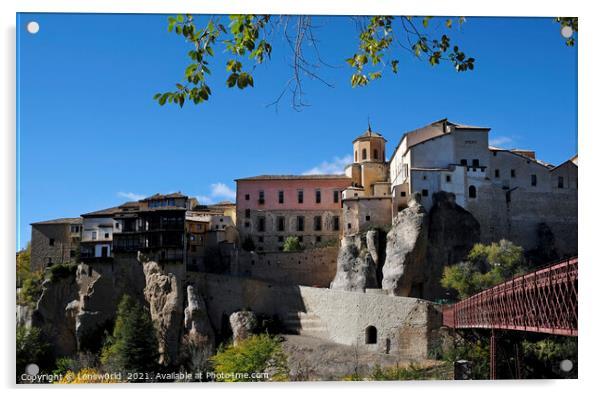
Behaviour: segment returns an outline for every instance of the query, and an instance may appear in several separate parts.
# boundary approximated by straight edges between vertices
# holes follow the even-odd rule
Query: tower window
[[[474,185],[470,185],[472,186],[469,186],[469,198],[476,198],[477,193],[476,188]]]
[[[564,178],[563,176],[559,176],[558,179],[558,188],[564,188]]]
[[[400,194],[401,197],[406,197],[406,192],[405,191],[401,191]]]
[[[366,215],[365,218],[366,221],[370,221],[371,218],[370,215]]]
[[[532,174],[531,177],[531,186],[537,186],[537,176],[536,174]]]
[[[375,149],[373,151],[373,158],[376,160],[378,160],[379,156],[378,158],[378,151],[379,150]]]
[[[355,162],[359,161],[358,160],[358,155],[356,150],[354,154]]]
[[[367,151],[366,149],[362,149],[362,160],[366,160],[367,158]]]

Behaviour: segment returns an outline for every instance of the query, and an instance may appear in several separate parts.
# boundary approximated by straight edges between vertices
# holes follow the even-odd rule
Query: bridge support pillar
[[[496,340],[495,329],[491,328],[490,341],[490,379],[495,381],[496,377]]]

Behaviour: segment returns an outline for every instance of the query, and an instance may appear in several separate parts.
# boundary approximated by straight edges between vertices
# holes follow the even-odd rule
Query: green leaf
[[[227,82],[227,86],[230,88],[234,87],[237,83],[238,77],[239,79],[239,74],[237,73],[233,73],[228,77]]]
[[[446,23],[446,27],[449,28],[453,27],[452,26],[452,21],[451,19],[447,19]]]
[[[432,16],[427,16],[423,18],[423,25],[426,29],[427,28],[429,23],[430,19],[432,19]]]
[[[183,15],[177,15],[177,17],[176,17],[178,22],[182,23],[184,20]]]

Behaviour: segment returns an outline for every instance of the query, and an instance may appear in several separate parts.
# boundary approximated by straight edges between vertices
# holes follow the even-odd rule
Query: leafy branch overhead
[[[175,84],[176,90],[157,94],[153,97],[161,105],[172,103],[182,106],[187,100],[198,104],[208,100],[212,93],[208,81],[212,66],[210,61],[217,49],[229,55],[225,68],[229,74],[225,82],[227,87],[243,89],[254,86],[253,69],[271,58],[272,46],[269,41],[278,33],[284,38],[291,52],[292,76],[281,93],[278,100],[289,90],[292,94],[294,108],[304,106],[302,82],[304,78],[316,79],[330,86],[318,73],[319,66],[328,66],[321,58],[311,17],[306,16],[228,15],[228,22],[223,21],[226,17],[212,16],[202,28],[198,27],[192,14],[168,16],[168,31],[181,36],[194,47],[187,54],[192,62],[185,68],[185,80]],[[431,17],[424,17],[419,25],[415,24],[416,18],[410,17],[375,16],[350,18],[358,26],[358,52],[346,60],[353,71],[350,80],[352,87],[365,86],[371,81],[382,77],[387,69],[396,75],[400,66],[400,58],[397,53],[401,49],[418,58],[427,57],[431,65],[437,65],[442,61],[448,61],[460,72],[474,69],[475,60],[461,52],[457,46],[451,47],[450,39],[446,34],[433,40],[427,33]],[[445,22],[446,29],[451,29],[454,24],[451,18]],[[458,18],[458,27],[464,22],[464,18]],[[306,48],[311,48],[313,54],[306,54]]]
[[[273,104],[277,105],[287,92],[291,94],[293,108],[298,109],[305,106],[303,86],[305,79],[317,80],[328,86],[333,87],[320,73],[320,67],[332,67],[322,58],[316,33],[319,27],[314,24],[311,16],[230,15],[207,17],[199,28],[192,14],[168,16],[168,31],[183,37],[193,48],[187,53],[191,63],[186,67],[184,80],[175,84],[175,90],[155,94],[154,99],[161,105],[172,103],[182,107],[187,100],[197,104],[207,101],[212,94],[208,81],[213,67],[212,60],[216,51],[227,54],[225,68],[228,73],[225,83],[227,87],[242,89],[254,86],[253,72],[257,66],[270,60],[272,53],[272,42],[280,40],[290,52],[288,56],[291,68],[291,75]],[[351,70],[350,83],[352,87],[363,87],[387,73],[397,74],[402,66],[402,54],[427,61],[432,67],[447,62],[458,72],[472,71],[475,66],[475,58],[469,56],[446,34],[436,34],[439,30],[450,31],[455,28],[460,29],[466,20],[462,17],[432,20],[432,17],[390,16],[373,16],[369,17],[349,17],[357,29],[357,51],[345,60]],[[556,22],[577,32],[577,18],[556,18]],[[572,36],[565,41],[571,47],[576,42]]]

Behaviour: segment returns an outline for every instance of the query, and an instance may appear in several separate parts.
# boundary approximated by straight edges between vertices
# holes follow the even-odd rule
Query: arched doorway
[[[377,342],[377,331],[376,327],[372,326],[368,326],[365,330],[365,344],[376,344]]]

